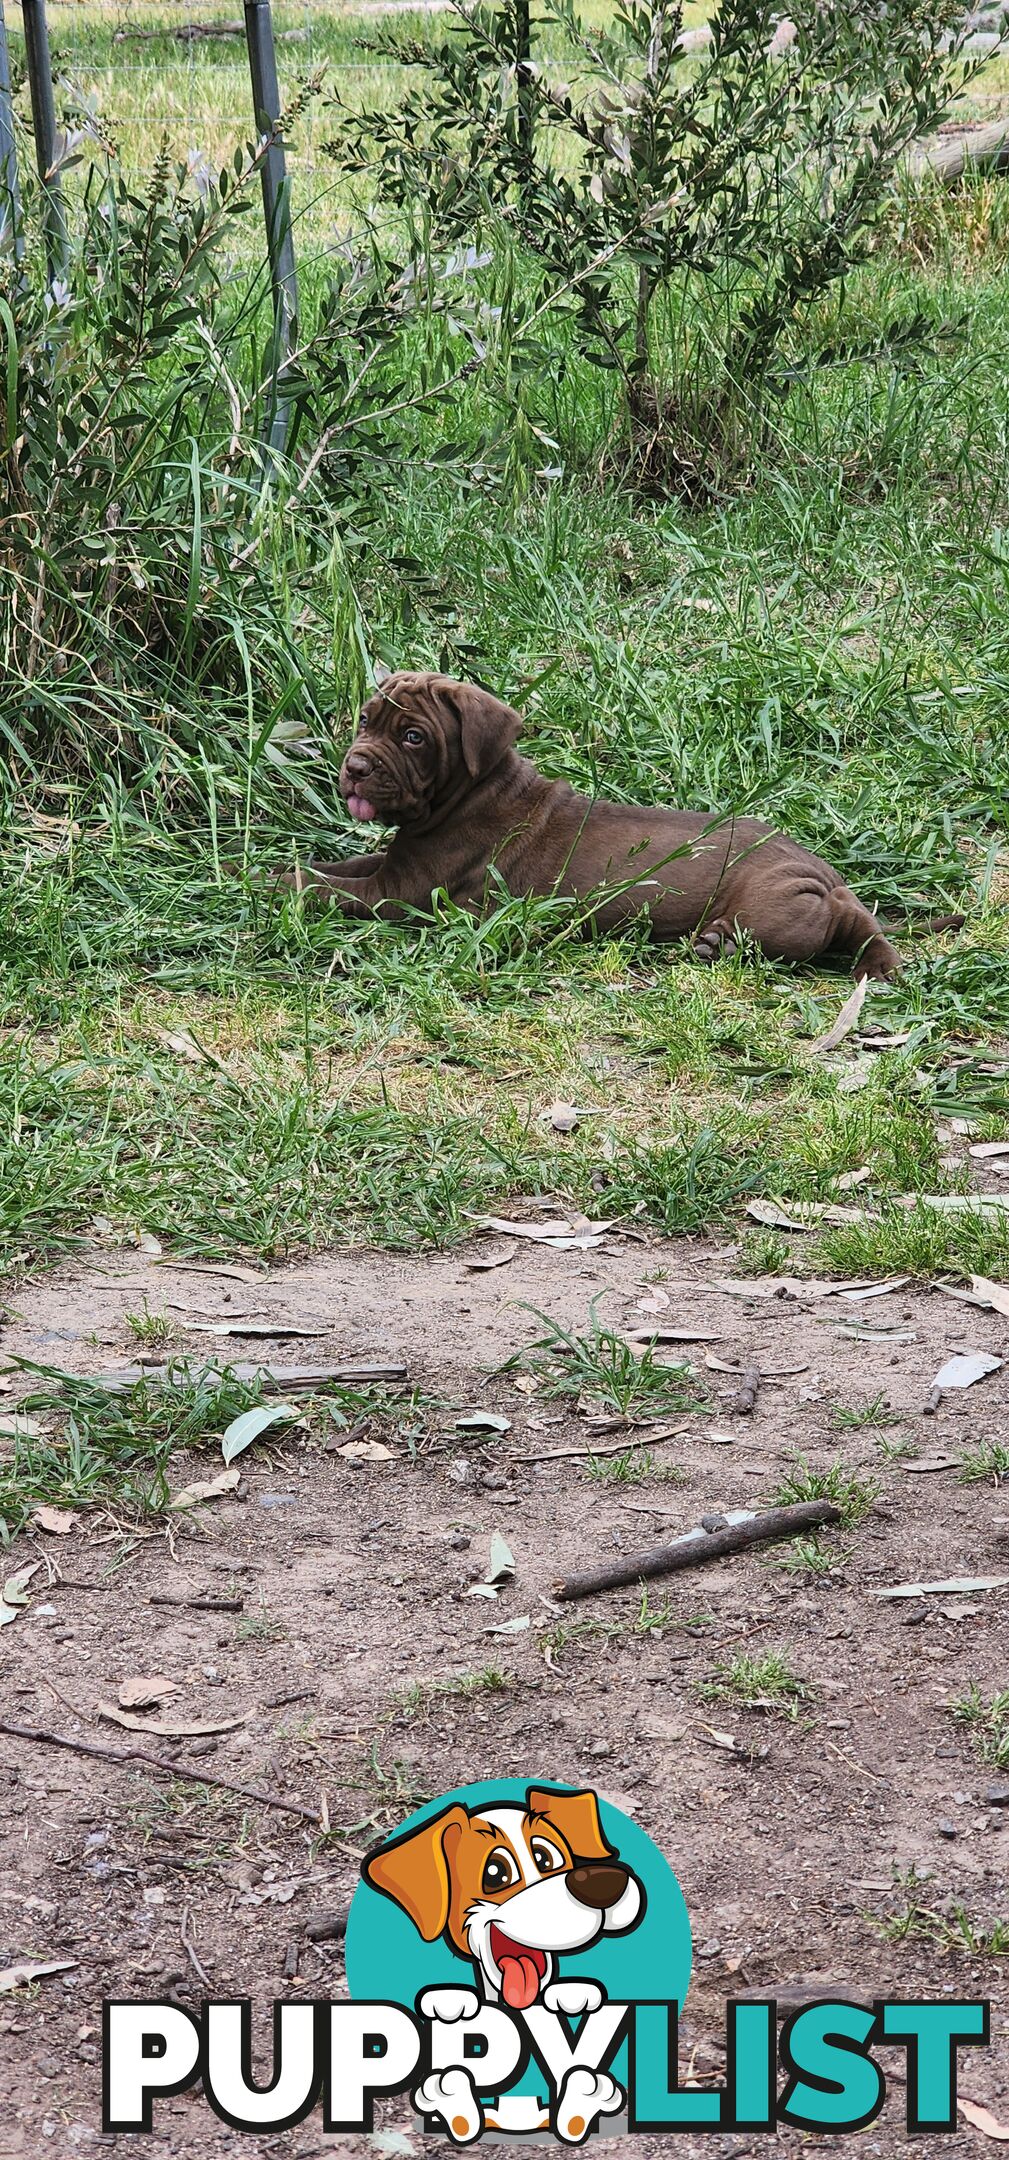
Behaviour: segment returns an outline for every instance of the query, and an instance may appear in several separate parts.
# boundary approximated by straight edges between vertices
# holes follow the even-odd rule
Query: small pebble
[[[937,1834],[946,1839],[955,1839],[958,1834],[957,1826],[948,1819],[940,1819],[936,1825]]]
[[[1009,1807],[1009,1783],[993,1783],[986,1788],[983,1797],[986,1805],[996,1807]]]

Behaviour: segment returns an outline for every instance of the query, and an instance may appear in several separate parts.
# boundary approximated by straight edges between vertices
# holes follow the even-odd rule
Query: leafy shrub
[[[853,9],[797,0],[784,23],[771,0],[722,0],[702,53],[684,40],[680,0],[620,0],[608,31],[590,31],[573,0],[544,0],[543,22],[570,63],[572,83],[560,82],[548,62],[525,62],[523,0],[471,6],[456,0],[457,22],[439,42],[383,44],[423,77],[398,108],[358,116],[342,110],[339,146],[413,222],[418,251],[435,235],[458,239],[492,216],[514,235],[523,256],[538,266],[555,311],[572,317],[584,358],[617,374],[639,476],[692,489],[703,466],[753,435],[754,424],[810,363],[794,332],[867,255],[902,158],[915,139],[934,130],[973,63],[961,60],[966,20],[960,0],[891,0]],[[815,358],[823,364],[904,357],[932,326],[920,315],[866,340],[833,342]]]
[[[0,266],[0,468],[6,507],[0,521],[0,728],[11,769],[21,776],[120,767],[131,775],[202,774],[205,794],[221,787],[246,802],[253,766],[310,795],[311,758],[328,755],[325,694],[285,625],[320,608],[316,653],[345,663],[344,696],[362,667],[360,629],[342,534],[363,520],[364,498],[389,449],[385,412],[436,395],[455,351],[455,332],[438,335],[453,283],[424,303],[429,352],[422,382],[411,387],[402,345],[419,307],[411,268],[377,250],[334,249],[292,338],[282,385],[291,420],[283,459],[262,444],[276,392],[269,279],[261,254],[240,240],[240,215],[257,206],[266,140],[239,151],[215,181],[199,158],[174,171],[163,148],[145,190],[135,191],[110,163],[92,166],[74,209],[66,274],[47,283],[33,243],[27,281]]]

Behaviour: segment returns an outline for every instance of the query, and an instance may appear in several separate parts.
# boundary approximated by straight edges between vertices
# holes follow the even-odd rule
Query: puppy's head
[[[339,786],[354,820],[411,826],[424,824],[440,803],[461,795],[496,767],[511,748],[522,726],[519,714],[481,688],[432,673],[403,671],[389,676],[361,710],[357,734],[342,763]]]
[[[524,1800],[470,1811],[457,1803],[364,1861],[363,1878],[407,1912],[426,1942],[443,1935],[453,1950],[478,1964],[487,1993],[518,2009],[530,2007],[552,1976],[557,1955],[584,1949],[604,1933],[622,1933],[638,1924],[644,1909],[644,1890],[603,1836],[595,1794],[590,1791],[559,1793],[529,1787]]]

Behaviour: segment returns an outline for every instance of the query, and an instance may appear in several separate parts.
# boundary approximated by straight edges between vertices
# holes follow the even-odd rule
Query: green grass
[[[187,669],[150,655],[127,685],[54,665],[0,692],[0,728],[49,730],[54,754],[5,772],[0,911],[0,1270],[15,1276],[74,1249],[101,1216],[127,1241],[147,1232],[178,1253],[286,1258],[339,1240],[410,1250],[453,1243],[516,1192],[554,1190],[585,1211],[684,1235],[737,1227],[747,1199],[853,1201],[864,1218],[796,1241],[750,1230],[740,1269],[1009,1276],[1009,1217],[950,1214],[926,1203],[966,1183],[945,1165],[936,1121],[964,1114],[999,1132],[1009,1109],[1009,933],[1004,828],[1009,782],[1005,665],[1009,613],[1009,428],[1004,405],[1009,199],[999,181],[974,181],[952,197],[910,188],[848,290],[846,308],[864,331],[923,305],[964,324],[958,344],[905,369],[848,365],[817,370],[776,409],[749,483],[700,512],[601,479],[613,416],[612,385],[578,360],[563,325],[541,325],[545,363],[520,379],[479,371],[451,400],[392,419],[364,482],[338,476],[305,520],[268,515],[240,594],[252,689],[236,642]],[[844,975],[728,959],[709,971],[641,939],[576,939],[564,909],[512,901],[483,924],[448,908],[436,926],[357,924],[249,889],[224,872],[248,850],[254,868],[352,845],[334,773],[366,664],[376,657],[474,672],[526,705],[526,747],[548,771],[613,796],[766,812],[832,861],[899,926],[921,911],[965,904],[970,922],[959,936],[904,937],[906,975],[868,1002],[862,1023],[911,1041],[870,1061],[866,1086],[845,1093],[857,1041],[823,1061],[806,1050],[848,993]],[[59,66],[93,84],[132,174],[151,159],[162,109],[183,152],[195,140],[223,159],[248,103],[241,43],[112,42],[119,15],[91,0],[75,11]],[[588,1346],[543,1349],[555,1382],[634,1414],[682,1405],[682,1384],[599,1330]],[[362,100],[393,81],[353,48],[354,17],[313,8],[311,49],[280,45],[285,84],[324,57]],[[322,287],[317,249],[347,232],[347,199],[327,168],[304,233],[301,294],[310,314]],[[540,1112],[561,1095],[597,1110],[569,1139],[551,1133]],[[303,122],[298,155],[317,157],[330,122],[317,101]],[[167,29],[169,14],[152,0],[127,27]],[[287,752],[286,726],[308,726],[315,757]],[[414,381],[427,361],[421,327],[402,358]],[[512,268],[494,263],[484,279],[491,305]],[[837,1178],[866,1166],[870,1182],[838,1196]],[[277,9],[281,30],[306,27],[294,5]],[[826,315],[808,333],[821,346],[837,327]]]
[[[451,1701],[468,1701],[487,1694],[493,1695],[506,1692],[513,1684],[512,1679],[497,1666],[490,1666],[455,1677],[413,1681],[396,1695],[390,1715],[404,1720],[426,1715],[436,1704]]]
[[[222,1468],[219,1439],[237,1415],[264,1400],[261,1383],[240,1381],[227,1367],[169,1365],[176,1375],[170,1385],[146,1378],[122,1392],[111,1392],[100,1384],[16,1359],[12,1368],[30,1383],[18,1406],[39,1430],[0,1441],[0,1542],[5,1542],[26,1524],[32,1509],[39,1504],[81,1508],[115,1504],[117,1513],[138,1520],[161,1515],[182,1483],[213,1475]],[[364,1415],[384,1423],[404,1407],[394,1390],[378,1385],[369,1389],[327,1386],[324,1400],[345,1424]],[[174,1459],[185,1451],[208,1449],[206,1464],[184,1472]],[[313,1408],[311,1398],[305,1399],[306,1414]]]
[[[713,1623],[710,1615],[680,1616],[668,1598],[663,1597],[652,1603],[647,1586],[642,1585],[637,1613],[610,1621],[590,1619],[559,1622],[543,1630],[538,1639],[541,1647],[552,1658],[571,1646],[585,1645],[596,1642],[616,1642],[636,1639],[659,1640],[671,1630],[697,1634]]]
[[[979,1440],[963,1452],[960,1480],[963,1484],[989,1483],[997,1488],[1009,1474],[1009,1444],[991,1438]]]
[[[953,1704],[952,1713],[955,1720],[966,1727],[980,1759],[986,1766],[999,1770],[1009,1769],[1009,1690],[997,1691],[989,1700],[985,1699],[976,1682],[971,1684],[966,1695]]]
[[[881,1920],[870,1916],[870,1923],[883,1940],[895,1944],[911,1941],[922,1941],[945,1953],[958,1953],[975,1957],[999,1957],[1009,1955],[1009,1920],[997,1919],[988,1925],[973,1919],[962,1905],[954,1904],[950,1913],[946,1914],[912,1900],[906,1906]]]
[[[879,1480],[874,1478],[865,1479],[847,1471],[841,1463],[832,1464],[825,1470],[814,1470],[804,1457],[796,1456],[792,1471],[781,1482],[774,1495],[775,1504],[781,1506],[824,1499],[838,1506],[843,1527],[852,1528],[858,1525],[870,1511],[881,1490]]]
[[[887,1427],[901,1421],[898,1413],[891,1412],[885,1394],[880,1393],[860,1404],[847,1405],[837,1404],[832,1406],[830,1414],[833,1427],[838,1431],[871,1428]]]
[[[637,1355],[620,1335],[599,1320],[599,1299],[593,1301],[588,1332],[581,1335],[563,1328],[548,1315],[526,1306],[545,1330],[534,1342],[506,1362],[501,1371],[521,1370],[537,1377],[542,1395],[554,1399],[572,1398],[599,1410],[625,1417],[661,1416],[696,1407],[693,1389],[684,1385],[690,1368],[681,1363],[660,1364],[651,1349]],[[635,1482],[650,1468],[636,1462],[633,1448],[627,1454],[603,1459],[589,1458],[590,1474],[610,1481]]]
[[[685,1473],[679,1465],[662,1461],[649,1448],[632,1448],[607,1456],[588,1454],[585,1463],[586,1473],[592,1481],[604,1485],[634,1485],[649,1481],[675,1484],[683,1482]]]
[[[739,1654],[730,1660],[716,1662],[711,1679],[700,1684],[697,1692],[707,1701],[731,1701],[745,1707],[780,1711],[793,1718],[798,1716],[801,1704],[809,1695],[809,1687],[792,1672],[784,1656],[778,1652],[769,1652],[760,1657]]]

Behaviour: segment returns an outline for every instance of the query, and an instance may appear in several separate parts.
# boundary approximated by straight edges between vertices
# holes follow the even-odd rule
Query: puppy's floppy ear
[[[449,1913],[451,1884],[445,1837],[454,1850],[460,1829],[469,1822],[465,1809],[456,1803],[436,1817],[364,1860],[361,1875],[371,1886],[401,1906],[405,1910],[425,1941],[433,1941],[444,1932]]]
[[[604,1860],[612,1855],[613,1850],[603,1835],[596,1795],[590,1789],[566,1794],[531,1787],[527,1794],[527,1807],[530,1813],[542,1816],[559,1831],[575,1859],[585,1861]]]
[[[463,761],[470,776],[477,780],[491,771],[513,745],[522,728],[522,717],[513,709],[487,692],[473,685],[461,684],[453,687],[453,703],[459,722]]]

